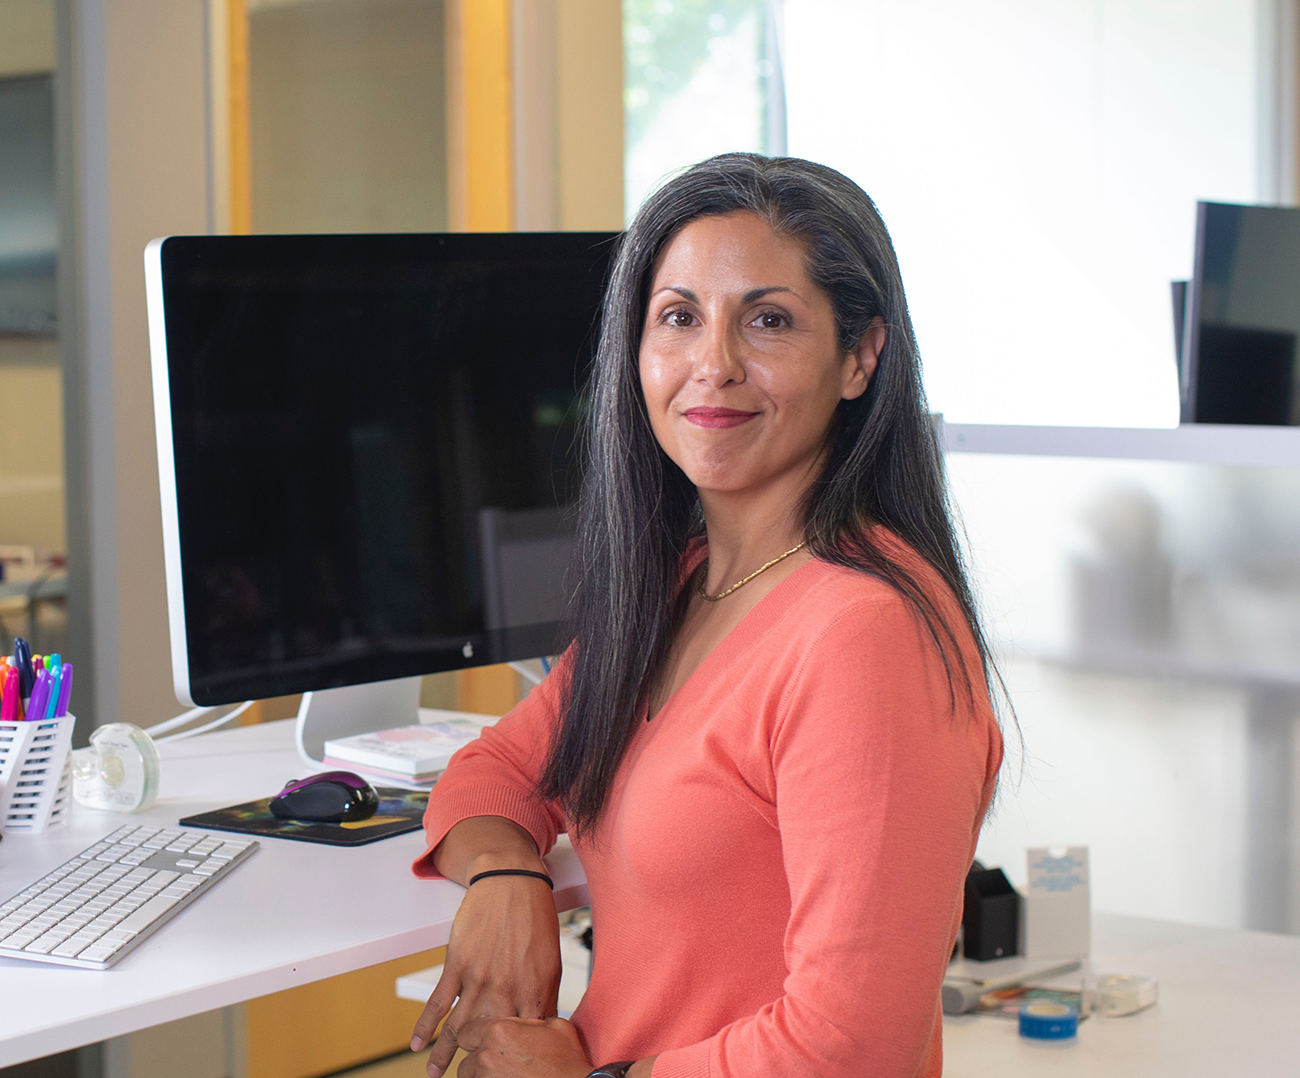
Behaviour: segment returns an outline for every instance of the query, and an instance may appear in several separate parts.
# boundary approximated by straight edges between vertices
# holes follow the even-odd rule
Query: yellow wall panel
[[[423,1006],[417,1003],[396,998],[395,992],[396,977],[444,962],[445,948],[439,948],[250,1001],[245,1007],[247,1078],[313,1078],[408,1049],[412,1031]]]
[[[511,0],[447,0],[447,48],[449,160],[449,216],[452,228],[470,231],[508,231],[514,228],[511,18]]]

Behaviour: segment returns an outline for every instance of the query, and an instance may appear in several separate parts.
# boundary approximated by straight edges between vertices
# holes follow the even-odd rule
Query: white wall
[[[1023,882],[1026,845],[1088,844],[1092,850],[1094,904],[1098,909],[1236,927],[1264,924],[1300,932],[1300,891],[1295,848],[1283,870],[1293,876],[1282,889],[1268,887],[1269,859],[1300,838],[1300,760],[1252,758],[1252,740],[1290,717],[1267,710],[1300,704],[1300,469],[1219,467],[1155,462],[959,455],[948,456],[949,480],[967,532],[976,584],[1022,728],[1025,748],[1023,780],[1014,731],[998,811],[987,821],[978,856]],[[1288,804],[1258,808],[1270,782]]]
[[[446,106],[443,69],[443,4],[427,0],[315,0],[309,3],[250,3],[249,45],[253,223],[255,232],[349,232],[438,231],[447,228]]]
[[[1012,758],[975,855],[986,865],[1002,867],[1014,885],[1026,883],[1026,849],[1031,846],[1086,845],[1090,848],[1090,886],[1094,909],[1227,927],[1246,925],[1247,734],[1244,693],[1234,687],[1090,676],[1020,657],[1003,666],[1024,736],[1025,753],[1021,772],[1014,730],[1010,735]]]

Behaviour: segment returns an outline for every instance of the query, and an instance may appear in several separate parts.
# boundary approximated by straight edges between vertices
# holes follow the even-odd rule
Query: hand
[[[416,1025],[411,1047],[416,1052],[428,1045],[445,1014],[447,1019],[430,1052],[427,1071],[434,1078],[445,1072],[461,1042],[461,1029],[476,1019],[495,1018],[540,1019],[555,1015],[561,969],[558,920],[553,899],[545,882],[528,877],[504,876],[484,879],[468,889],[454,920],[442,975]]]
[[[519,1018],[480,1018],[467,1023],[459,1030],[459,1044],[468,1054],[461,1062],[458,1069],[459,1078],[584,1078],[593,1068],[584,1051],[575,1028],[568,1021],[558,1018],[540,1020]]]

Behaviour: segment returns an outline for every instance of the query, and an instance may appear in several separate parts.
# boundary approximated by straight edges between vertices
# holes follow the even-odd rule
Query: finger
[[[426,1066],[426,1072],[433,1078],[439,1078],[447,1069],[459,1046],[458,1031],[452,1022],[448,1021],[443,1026],[441,1032],[431,1048]]]
[[[439,1024],[447,1015],[459,994],[461,986],[459,974],[450,974],[444,966],[444,972],[440,978],[414,1027],[411,1043],[411,1051],[421,1051],[433,1040]]]
[[[460,1047],[460,1017],[453,1011],[442,1024],[442,1028],[429,1051],[429,1062],[425,1069],[432,1075],[436,1067],[439,1075],[451,1065],[451,1057],[456,1055],[456,1048]]]
[[[527,1021],[512,1017],[481,1016],[470,1020],[459,1026],[457,1033],[457,1045],[469,1053],[477,1052],[483,1045],[494,1028],[514,1023],[527,1023]]]

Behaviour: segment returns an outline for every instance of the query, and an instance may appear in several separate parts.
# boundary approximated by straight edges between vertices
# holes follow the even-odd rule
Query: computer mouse
[[[278,818],[309,822],[350,822],[364,820],[374,815],[379,805],[378,793],[358,775],[347,771],[332,771],[313,775],[301,780],[291,780],[269,804],[270,812]]]

